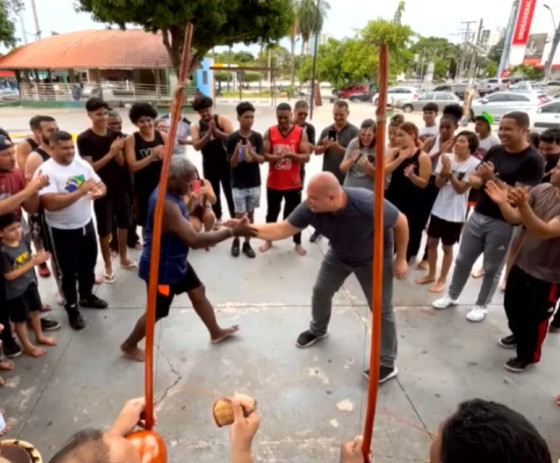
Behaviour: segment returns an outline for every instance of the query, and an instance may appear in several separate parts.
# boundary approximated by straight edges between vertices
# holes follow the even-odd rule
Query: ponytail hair
[[[423,145],[422,141],[419,138],[419,131],[417,127],[414,123],[410,122],[405,122],[399,125],[399,129],[403,131],[409,135],[414,139],[415,145],[417,148],[421,148]]]

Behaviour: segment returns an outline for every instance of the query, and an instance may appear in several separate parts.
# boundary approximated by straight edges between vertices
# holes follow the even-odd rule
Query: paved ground
[[[192,251],[191,261],[202,278],[222,324],[241,324],[239,338],[220,346],[213,346],[185,296],[176,300],[171,316],[157,327],[158,352],[156,378],[160,430],[170,446],[170,463],[226,461],[228,449],[227,431],[216,428],[211,419],[211,406],[216,397],[243,390],[257,398],[264,421],[254,446],[260,462],[336,462],[339,443],[362,432],[366,384],[361,375],[368,351],[365,300],[356,281],[352,277],[337,295],[329,339],[307,350],[299,350],[293,345],[298,334],[306,328],[309,318],[310,291],[327,243],[309,244],[306,231],[303,238],[310,253],[304,257],[295,256],[290,240],[278,244],[273,251],[252,261],[230,257],[228,242],[217,246],[209,252]],[[477,397],[501,401],[527,415],[548,440],[555,458],[560,457],[560,438],[557,431],[560,414],[552,399],[560,390],[560,376],[555,358],[559,343],[558,336],[549,336],[541,365],[522,376],[509,375],[502,367],[509,353],[496,346],[496,340],[507,332],[499,293],[487,320],[479,325],[469,324],[463,317],[476,296],[479,281],[470,281],[458,309],[437,313],[429,307],[434,297],[412,283],[419,273],[413,270],[407,280],[395,284],[395,298],[400,338],[399,378],[381,387],[374,446],[377,462],[425,462],[430,440],[428,431],[435,431],[440,421],[462,400]],[[20,358],[13,373],[6,374],[7,387],[0,391],[0,403],[15,423],[12,435],[34,442],[47,458],[74,432],[86,426],[107,427],[126,399],[143,393],[143,367],[121,359],[117,348],[143,309],[145,300],[143,283],[133,274],[121,270],[116,285],[101,285],[96,293],[110,302],[110,310],[84,312],[88,325],[84,332],[74,333],[67,325],[63,311],[58,307],[52,315],[65,323],[57,337],[59,344],[43,359]],[[2,126],[12,131],[24,130],[31,110],[1,109]],[[53,111],[62,128],[80,132],[88,121],[79,111]],[[56,307],[53,279],[40,281],[45,301]],[[352,106],[352,120],[357,123],[372,113],[371,105]],[[256,127],[261,130],[273,122],[271,110],[259,109]],[[328,108],[321,108],[316,115],[316,124],[322,128],[330,119]],[[309,167],[310,174],[320,169],[320,159],[314,158]],[[190,157],[199,164],[200,155],[190,153]],[[262,222],[266,208],[261,207],[258,216]],[[232,107],[221,111],[232,114]]]

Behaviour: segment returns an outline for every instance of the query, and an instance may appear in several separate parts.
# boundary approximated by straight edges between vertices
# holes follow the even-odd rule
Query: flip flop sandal
[[[138,265],[136,262],[132,261],[129,264],[125,265],[121,264],[120,267],[127,270],[134,270],[138,269]]]
[[[112,284],[116,282],[116,278],[113,272],[112,274],[106,274],[106,272],[103,276],[103,282],[107,284]]]

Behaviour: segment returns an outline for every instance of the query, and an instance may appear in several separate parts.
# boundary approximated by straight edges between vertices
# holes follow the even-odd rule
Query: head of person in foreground
[[[337,178],[331,172],[322,172],[312,177],[308,184],[307,191],[307,196],[306,203],[313,213],[318,213],[334,212],[343,208],[345,203],[345,194]]]

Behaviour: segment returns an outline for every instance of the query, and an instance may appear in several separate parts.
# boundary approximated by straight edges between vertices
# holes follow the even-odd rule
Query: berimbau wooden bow
[[[146,315],[145,367],[145,396],[146,402],[145,413],[146,429],[151,430],[154,424],[154,347],[156,312],[156,300],[158,288],[158,276],[164,203],[166,194],[169,169],[179,122],[181,118],[182,108],[185,98],[187,73],[190,67],[190,50],[192,41],[193,25],[189,23],[186,29],[179,75],[178,88],[175,92],[171,110],[170,125],[168,133],[160,179],[157,199],[153,216],[153,225],[152,244],[150,260],[150,269]]]
[[[388,82],[388,47],[385,43],[380,46],[378,92],[375,179],[374,189],[375,193],[373,221],[374,231],[373,247],[372,298],[372,327],[367,409],[365,419],[362,448],[365,463],[370,462],[370,457],[378,393],[380,360],[381,336],[382,301],[383,261],[384,239],[384,212],[385,168],[384,164],[385,154],[386,113]]]

